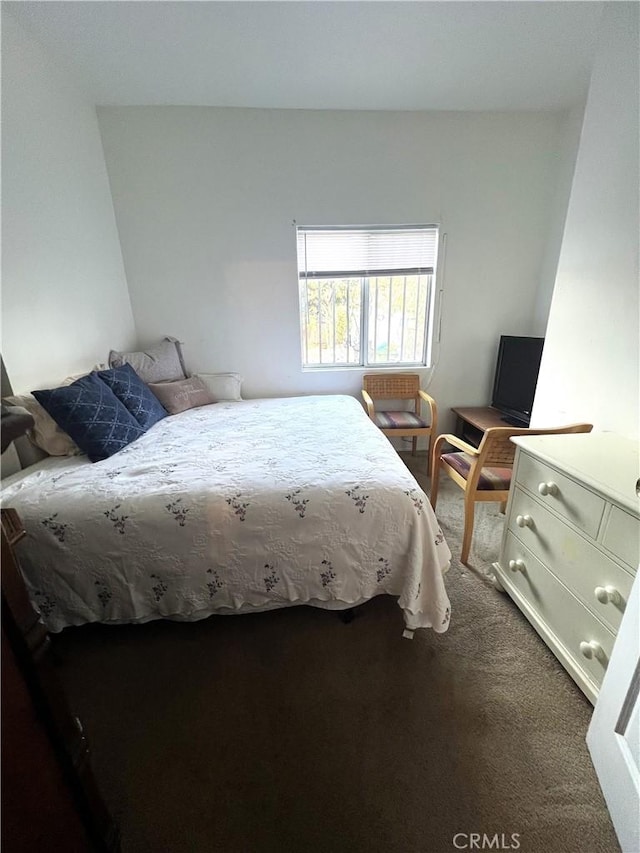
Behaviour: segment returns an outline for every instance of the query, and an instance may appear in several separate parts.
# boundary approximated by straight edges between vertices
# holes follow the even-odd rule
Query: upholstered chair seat
[[[382,429],[429,429],[429,424],[417,415],[409,411],[383,411],[381,412],[376,412],[374,420],[377,426]]]
[[[481,469],[478,480],[477,488],[480,490],[507,490],[510,488],[512,468],[508,467],[499,467],[489,466]],[[470,454],[464,452],[443,454],[441,459],[467,481],[470,473],[471,467],[475,460]]]

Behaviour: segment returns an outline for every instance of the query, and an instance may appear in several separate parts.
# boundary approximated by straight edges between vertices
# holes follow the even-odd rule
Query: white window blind
[[[354,228],[350,227],[326,228],[299,227],[297,232],[299,277],[303,279],[351,278],[361,276],[432,274],[435,269],[438,237],[437,226],[411,226]]]

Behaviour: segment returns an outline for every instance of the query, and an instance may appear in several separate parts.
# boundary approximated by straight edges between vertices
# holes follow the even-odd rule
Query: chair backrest
[[[579,423],[553,428],[533,428],[493,427],[486,430],[479,446],[478,466],[483,467],[487,466],[512,467],[514,461],[516,446],[510,439],[514,436],[527,435],[586,433],[592,432],[593,424]]]
[[[414,399],[416,406],[416,411],[419,411],[420,399],[418,392],[420,388],[420,375],[411,373],[380,373],[376,374],[364,374],[363,379],[363,389],[370,395],[373,400],[379,399],[384,400],[399,400]]]

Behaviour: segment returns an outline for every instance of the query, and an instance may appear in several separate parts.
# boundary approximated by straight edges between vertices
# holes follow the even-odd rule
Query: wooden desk
[[[493,427],[509,425],[506,416],[502,412],[490,407],[457,407],[450,409],[457,417],[455,434],[475,447],[479,445],[486,429]]]

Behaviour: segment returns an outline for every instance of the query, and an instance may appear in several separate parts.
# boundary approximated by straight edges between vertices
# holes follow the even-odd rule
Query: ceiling
[[[598,2],[544,2],[537,0],[423,2],[406,0],[367,2],[304,0],[300,2],[172,0],[143,0],[136,2],[28,2],[2,2],[3,6],[77,77],[96,103],[121,105],[170,104],[273,108],[406,110],[560,110],[582,103],[586,95],[602,4]]]

